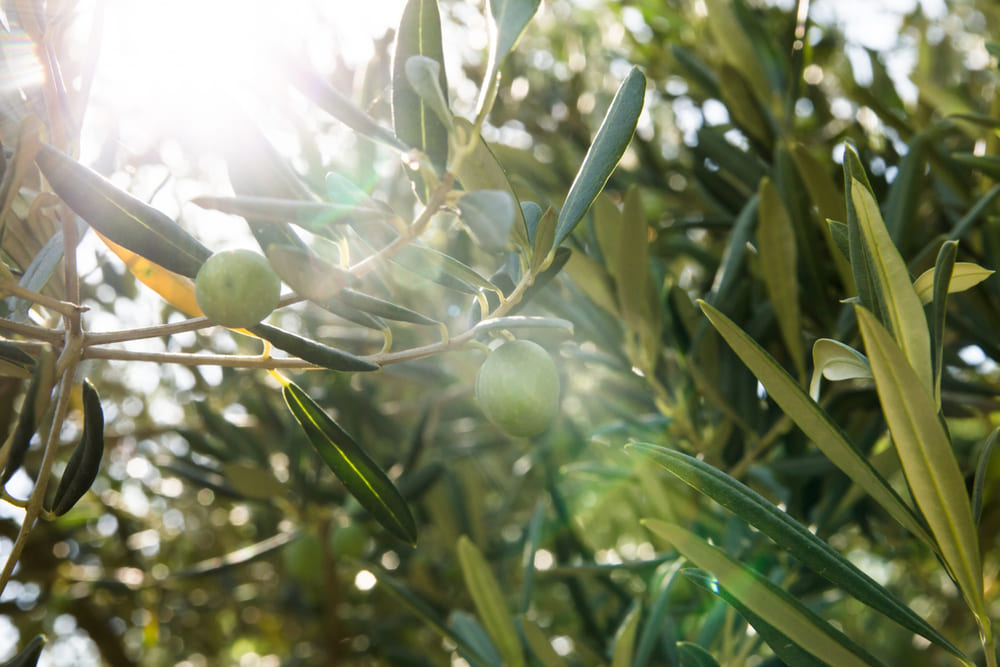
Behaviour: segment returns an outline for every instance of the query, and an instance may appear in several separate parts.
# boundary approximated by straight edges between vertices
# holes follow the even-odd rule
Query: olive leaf
[[[364,508],[390,533],[410,544],[415,545],[417,538],[416,524],[406,502],[388,477],[359,445],[307,394],[294,383],[288,382],[283,385],[282,391],[285,402],[315,448],[328,466]]]

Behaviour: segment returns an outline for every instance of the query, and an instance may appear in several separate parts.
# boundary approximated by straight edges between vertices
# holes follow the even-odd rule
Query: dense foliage
[[[1000,316],[1000,184],[999,8],[985,0],[952,1],[937,15],[919,5],[901,19],[894,44],[875,51],[838,30],[832,2],[682,1],[584,2],[410,0],[367,66],[317,73],[293,44],[273,57],[283,82],[262,104],[233,104],[210,133],[160,126],[138,146],[120,140],[99,114],[115,101],[89,96],[94,59],[74,57],[67,27],[95,22],[74,1],[8,8],[3,63],[10,73],[26,66],[17,41],[36,45],[31,64],[44,76],[0,90],[2,245],[0,343],[0,467],[7,512],[0,521],[0,612],[20,639],[0,656],[35,658],[44,632],[48,664],[166,665],[467,664],[475,665],[996,664],[992,624],[998,598],[997,405]],[[556,361],[562,398],[554,424],[539,435],[518,439],[489,421],[475,398],[477,372],[486,357],[511,338],[535,341]],[[247,243],[262,252],[287,289],[279,307],[264,323],[234,333],[201,317],[192,281],[211,254]],[[94,172],[73,158],[88,141]]]

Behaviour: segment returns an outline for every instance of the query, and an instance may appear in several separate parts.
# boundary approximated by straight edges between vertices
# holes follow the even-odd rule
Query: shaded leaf
[[[631,667],[635,648],[635,639],[639,623],[641,611],[641,606],[636,600],[614,634],[614,646],[611,663],[611,667]]]
[[[632,139],[644,102],[646,78],[638,68],[633,68],[620,86],[581,165],[559,214],[555,235],[554,246],[560,245],[582,219],[595,199],[604,187]]]
[[[534,622],[521,616],[521,626],[526,641],[533,654],[544,667],[565,667],[567,663],[553,648],[548,639]]]
[[[39,634],[34,637],[22,650],[9,660],[4,662],[1,667],[35,667],[40,659],[44,646],[47,640],[45,635]]]
[[[465,264],[445,254],[419,243],[412,243],[401,249],[390,261],[426,279],[430,280],[450,289],[470,294],[475,294],[482,290],[494,292],[498,289],[487,279]]]
[[[324,461],[358,501],[387,531],[408,543],[416,545],[417,528],[408,506],[391,481],[349,434],[345,431],[297,385],[289,382],[283,385],[282,392],[287,405]]]
[[[996,428],[989,436],[980,454],[975,475],[972,497],[972,503],[973,519],[974,523],[978,525],[980,521],[982,512],[985,477],[987,473],[990,460],[997,441],[998,434],[1000,434],[1000,428]]]
[[[691,642],[678,642],[676,646],[680,660],[680,667],[718,667],[719,663],[709,652],[699,645]]]
[[[459,538],[457,552],[464,580],[485,628],[494,642],[503,659],[503,664],[515,667],[524,664],[520,641],[510,613],[507,608],[504,596],[499,583],[491,572],[489,563],[470,539],[464,535]]]
[[[757,233],[761,268],[764,283],[775,313],[783,340],[800,377],[805,378],[805,365],[802,338],[801,316],[798,298],[799,286],[797,266],[798,256],[794,230],[787,210],[776,187],[766,177],[760,182],[758,213],[759,220]]]
[[[461,217],[479,246],[489,253],[502,253],[507,247],[511,228],[515,220],[515,202],[507,191],[499,190],[476,190],[462,195],[458,200],[457,205]]]
[[[717,548],[711,546],[693,534],[675,525],[653,519],[647,519],[642,523],[653,532],[668,541],[686,558],[700,568],[715,576],[719,584],[755,614],[808,652],[829,664],[844,667],[851,665],[880,665],[878,661],[850,639],[783,590],[758,573],[742,565]]]
[[[939,251],[932,274],[932,283],[933,300],[931,327],[933,395],[935,403],[939,409],[941,404],[940,395],[941,379],[943,362],[944,334],[948,295],[952,284],[956,267],[955,261],[957,254],[957,241],[946,241]]]
[[[909,630],[930,640],[961,658],[966,657],[933,627],[917,615],[895,596],[794,519],[752,489],[704,462],[671,449],[651,444],[631,443],[627,446],[653,459],[691,487],[707,495],[763,533],[805,565],[847,593],[884,614]]]
[[[707,590],[717,595],[736,610],[757,632],[785,664],[795,667],[823,667],[828,664],[817,658],[797,645],[785,635],[752,611],[726,589],[719,586],[717,580],[708,573],[698,570],[684,570],[687,577]]]
[[[734,323],[709,304],[699,301],[699,305],[714,327],[763,385],[768,395],[819,448],[839,468],[871,496],[895,519],[928,545],[934,544],[917,517],[886,481],[854,447],[840,428],[798,385],[767,352]]]
[[[467,660],[472,660],[473,665],[481,664],[485,667],[503,667],[502,657],[486,632],[474,616],[462,611],[453,611],[449,617],[448,625],[456,635],[461,636],[465,642],[476,650],[476,654],[465,655],[463,650],[458,648],[460,655]],[[485,662],[481,663],[472,656],[481,656]]]
[[[52,502],[52,512],[58,516],[66,513],[77,503],[90,488],[96,478],[104,452],[104,418],[99,395],[93,385],[85,379],[82,386],[82,395],[84,418],[83,433],[66,466]]]

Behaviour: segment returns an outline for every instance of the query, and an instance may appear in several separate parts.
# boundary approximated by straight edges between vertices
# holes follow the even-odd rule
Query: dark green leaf
[[[458,541],[457,552],[464,580],[475,605],[480,618],[498,650],[503,657],[503,664],[512,667],[524,664],[520,641],[500,585],[490,569],[490,564],[471,540],[463,535]]]
[[[699,568],[711,573],[718,581],[719,586],[725,588],[744,605],[804,649],[829,664],[841,667],[881,664],[874,657],[795,598],[760,574],[734,560],[719,549],[710,545],[702,539],[678,526],[654,519],[642,521],[651,531],[670,542],[681,554]]]
[[[475,648],[476,654],[468,655],[459,647],[459,653],[475,667],[479,665],[483,667],[504,667],[503,659],[489,636],[474,616],[462,611],[455,611],[450,614],[448,624],[450,629],[458,636],[462,637],[467,644]],[[483,656],[485,662],[477,661],[474,656]]]
[[[823,667],[828,664],[820,660],[798,646],[785,635],[752,611],[742,603],[726,589],[719,586],[717,580],[708,573],[698,570],[684,570],[685,576],[704,588],[720,597],[736,610],[757,632],[783,662],[790,667]]]
[[[44,646],[47,641],[45,635],[39,634],[32,638],[26,647],[11,659],[3,663],[0,667],[35,667],[41,655]]]
[[[860,601],[881,612],[901,625],[945,648],[960,658],[966,657],[933,627],[917,615],[891,593],[860,570],[826,543],[752,489],[706,463],[676,451],[652,444],[632,443],[628,447],[650,457],[691,487],[704,493],[763,533],[805,565]]]
[[[646,78],[638,68],[633,68],[619,88],[574,180],[558,218],[553,246],[559,246],[582,219],[595,199],[604,187],[632,139],[644,102]]]
[[[417,527],[406,502],[388,477],[346,431],[345,431],[301,389],[293,383],[283,385],[283,395],[287,405],[324,461],[358,501],[389,532],[408,543],[415,545],[417,537]]]
[[[947,301],[957,254],[958,241],[947,241],[941,246],[935,265],[933,277],[933,300],[931,326],[931,348],[933,364],[932,370],[933,384],[933,395],[936,403],[940,406],[940,398],[941,376],[943,363],[944,331],[947,308]]]
[[[996,428],[988,438],[979,456],[974,482],[972,497],[973,522],[978,525],[981,519],[984,487],[984,483],[993,451],[996,445],[998,434],[1000,434],[1000,428]]]
[[[933,541],[912,511],[887,482],[855,448],[841,429],[830,417],[767,352],[734,323],[709,304],[699,301],[701,308],[718,332],[763,385],[768,395],[824,453],[827,457],[879,503],[892,516],[928,545],[934,545]]]
[[[35,159],[55,193],[93,228],[119,245],[175,273],[194,278],[202,264],[212,252],[166,215],[116,187],[98,174],[53,148],[43,143]]]
[[[677,642],[677,649],[680,660],[680,667],[719,667],[718,661],[705,649],[699,645],[691,642]]]
[[[85,379],[82,388],[82,397],[84,416],[83,433],[65,469],[52,502],[52,512],[59,517],[69,511],[90,488],[96,478],[104,451],[104,418],[99,395],[91,383]]]
[[[261,323],[251,329],[252,333],[270,342],[277,348],[308,362],[331,370],[346,371],[374,371],[380,369],[379,365],[338,349],[327,346],[266,324]]]

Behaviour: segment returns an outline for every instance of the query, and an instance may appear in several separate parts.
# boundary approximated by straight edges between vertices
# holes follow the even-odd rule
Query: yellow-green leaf
[[[955,262],[953,270],[951,280],[948,286],[948,293],[958,293],[969,289],[990,277],[995,271],[984,268],[975,263],[963,262]],[[914,288],[923,305],[932,302],[935,269],[931,268],[920,275],[913,283]]]
[[[914,370],[917,378],[928,390],[932,385],[929,330],[921,302],[914,288],[905,263],[891,240],[875,200],[870,191],[859,180],[852,181],[851,195],[858,219],[858,223],[868,254],[879,292],[879,302],[888,327],[907,361]]]
[[[801,378],[805,378],[805,368],[800,309],[798,298],[797,248],[793,226],[787,210],[776,187],[765,177],[761,182],[759,190],[758,227],[757,234],[762,276],[769,297],[773,306],[783,340]]]
[[[944,560],[973,611],[983,620],[987,619],[983,593],[982,568],[969,497],[949,438],[940,420],[936,406],[927,386],[919,380],[900,348],[886,331],[865,308],[855,308],[881,405],[914,499],[926,519]]]
[[[499,583],[491,572],[489,564],[476,546],[468,537],[463,535],[458,541],[457,550],[459,561],[465,582],[484,627],[496,646],[503,659],[503,664],[513,667],[522,666],[524,662],[519,638]]]

